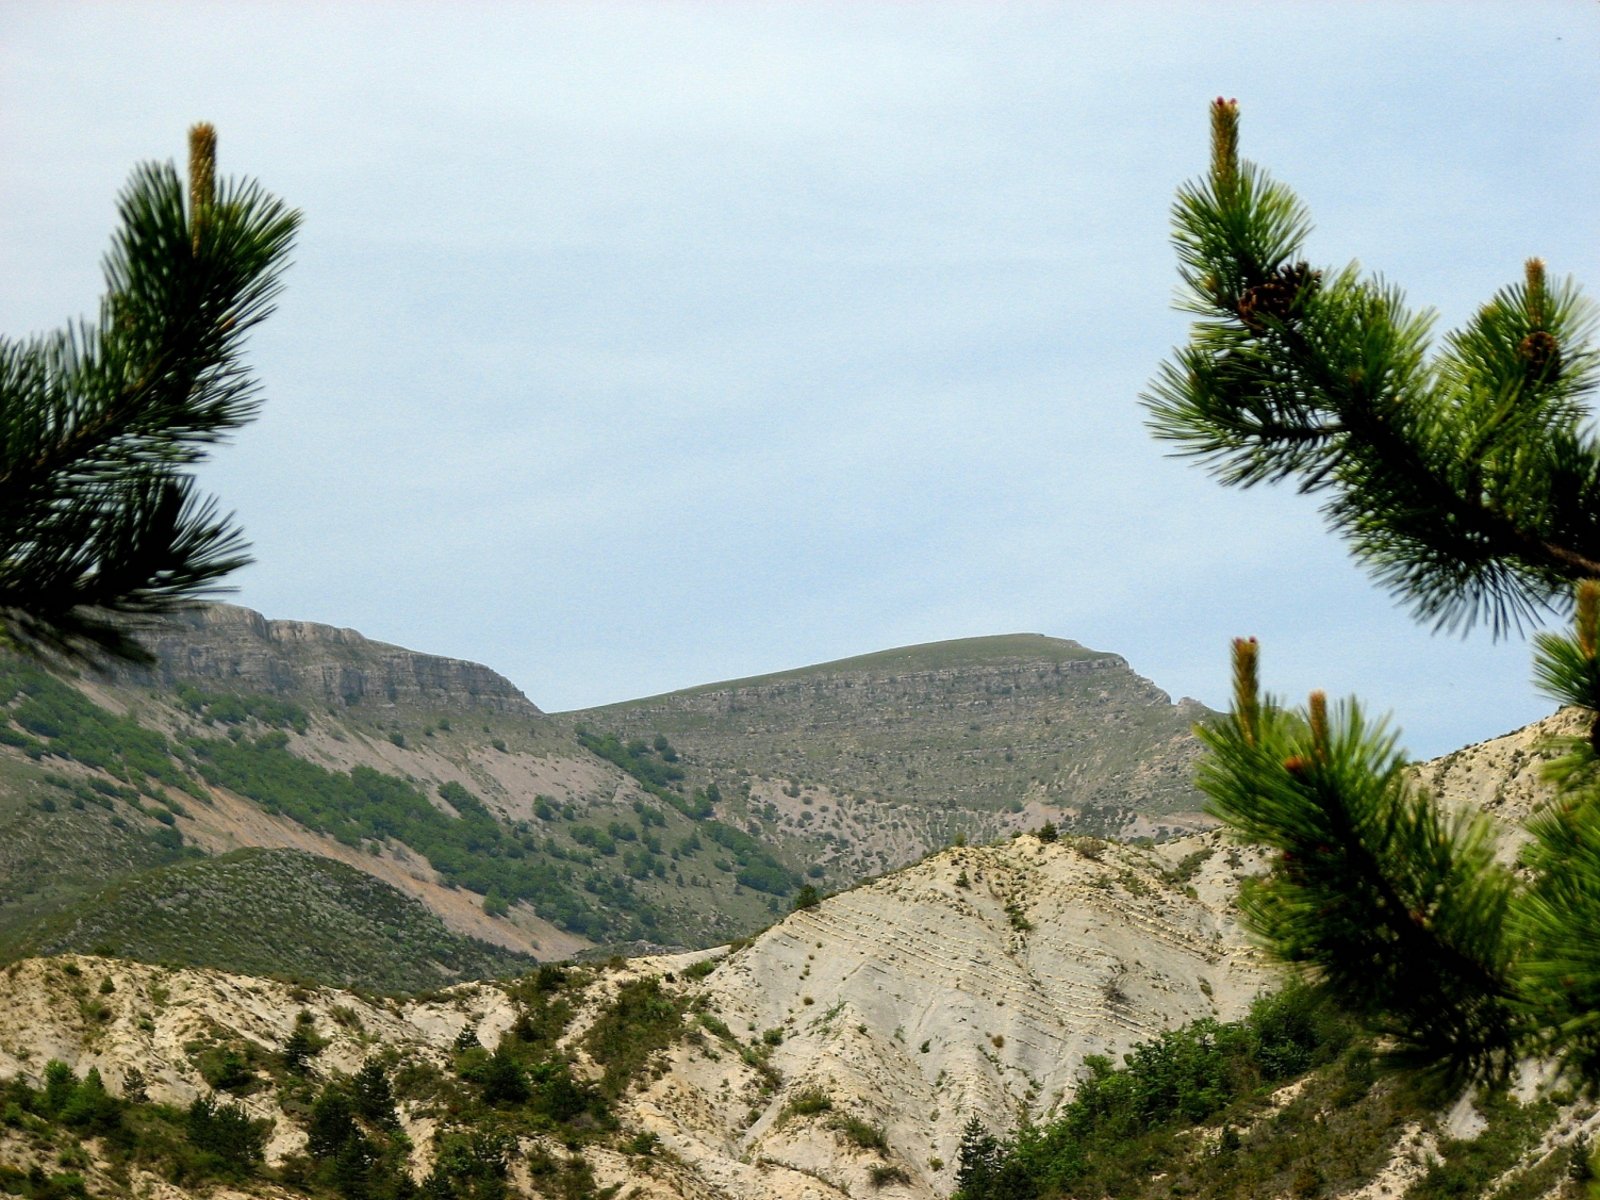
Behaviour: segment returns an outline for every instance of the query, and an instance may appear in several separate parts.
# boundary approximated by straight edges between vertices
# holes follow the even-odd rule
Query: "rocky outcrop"
[[[509,680],[480,664],[413,651],[368,639],[357,631],[302,621],[270,620],[247,608],[215,603],[174,617],[141,638],[158,660],[150,670],[120,673],[134,682],[167,685],[182,682],[228,690],[294,696],[338,707],[386,705],[451,710],[482,709],[518,715],[539,716],[539,710]]]

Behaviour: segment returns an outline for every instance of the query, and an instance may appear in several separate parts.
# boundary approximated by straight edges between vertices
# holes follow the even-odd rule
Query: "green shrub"
[[[1097,862],[1101,861],[1108,844],[1105,840],[1095,837],[1083,837],[1077,839],[1074,844],[1074,848],[1078,854],[1087,859]]]
[[[1187,884],[1214,854],[1214,849],[1210,847],[1203,847],[1183,857],[1177,865],[1167,875],[1168,881],[1177,885]]]
[[[861,1149],[883,1152],[888,1149],[888,1144],[882,1128],[851,1114],[838,1114],[828,1122],[828,1127],[840,1133],[848,1142]]]
[[[324,1160],[333,1159],[354,1138],[360,1134],[355,1115],[355,1105],[349,1092],[340,1083],[330,1082],[321,1090],[312,1106],[307,1122],[307,1150],[313,1159]]]
[[[660,1144],[660,1137],[653,1132],[645,1131],[635,1135],[624,1144],[623,1148],[625,1153],[632,1155],[648,1157],[654,1155]]]
[[[392,1087],[387,1073],[379,1062],[370,1058],[351,1079],[351,1096],[356,1113],[364,1120],[378,1128],[397,1129],[399,1124]]]
[[[321,1052],[327,1045],[327,1040],[317,1034],[309,1012],[302,1010],[297,1016],[295,1025],[285,1042],[281,1053],[285,1069],[293,1074],[304,1074],[309,1068],[309,1060]]]
[[[257,1082],[256,1072],[252,1068],[249,1054],[232,1047],[213,1047],[200,1052],[196,1064],[205,1082],[215,1090],[239,1092]]]
[[[808,1116],[830,1111],[834,1106],[831,1097],[820,1086],[800,1090],[793,1094],[783,1109],[783,1116]]]
[[[528,1100],[531,1094],[528,1077],[512,1055],[502,1048],[490,1055],[473,1080],[481,1085],[483,1102],[492,1106],[518,1105]]]
[[[235,1102],[219,1104],[214,1097],[197,1097],[189,1107],[186,1128],[189,1140],[195,1147],[217,1157],[225,1171],[235,1174],[245,1174],[262,1159],[272,1123],[265,1120],[252,1120],[242,1106]]]
[[[614,1001],[593,1024],[584,1039],[584,1045],[593,1059],[605,1069],[599,1086],[606,1096],[615,1097],[642,1072],[652,1055],[672,1044],[683,1036],[685,1003],[664,993],[659,979],[653,976],[628,982],[620,987]]]

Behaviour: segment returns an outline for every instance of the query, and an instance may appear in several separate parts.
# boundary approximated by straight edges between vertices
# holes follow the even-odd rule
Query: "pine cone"
[[[1524,360],[1527,377],[1531,380],[1537,380],[1549,372],[1559,370],[1561,359],[1559,346],[1554,336],[1542,329],[1525,336],[1518,344],[1518,355]]]
[[[1299,315],[1306,297],[1315,293],[1320,281],[1321,272],[1311,270],[1306,262],[1284,267],[1263,283],[1247,289],[1240,297],[1236,307],[1239,318],[1251,331],[1259,334],[1266,331],[1265,317],[1280,323],[1288,322]]]

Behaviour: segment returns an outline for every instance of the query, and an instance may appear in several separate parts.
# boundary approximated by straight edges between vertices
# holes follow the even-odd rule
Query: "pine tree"
[[[348,1142],[361,1135],[355,1119],[355,1107],[347,1089],[342,1083],[335,1081],[326,1084],[312,1106],[307,1123],[308,1135],[307,1151],[314,1158],[321,1160],[334,1158]]]
[[[1005,1157],[1001,1143],[975,1115],[964,1126],[958,1153],[955,1194],[959,1197],[987,1196]]]
[[[323,1047],[322,1040],[317,1036],[313,1024],[298,1021],[285,1041],[281,1053],[285,1069],[291,1074],[304,1075],[310,1071],[310,1061]]]
[[[1522,1055],[1553,1055],[1578,1082],[1600,1086],[1600,766],[1600,453],[1584,401],[1597,382],[1593,311],[1570,281],[1551,284],[1539,259],[1434,350],[1427,316],[1407,311],[1399,291],[1347,269],[1314,269],[1301,257],[1310,219],[1295,195],[1238,155],[1238,106],[1221,98],[1212,105],[1212,161],[1208,176],[1181,189],[1173,212],[1185,308],[1197,316],[1189,344],[1164,366],[1145,399],[1153,431],[1236,487],[1283,480],[1326,498],[1325,517],[1380,582],[1436,627],[1465,628],[1484,621],[1498,636],[1576,597],[1574,634],[1536,638],[1537,680],[1552,697],[1590,712],[1589,734],[1567,745],[1557,802],[1532,822],[1521,874],[1496,863],[1494,834],[1483,816],[1448,816],[1410,781],[1394,732],[1366,718],[1354,701],[1331,706],[1319,692],[1293,712],[1261,694],[1254,640],[1235,642],[1232,715],[1201,732],[1210,752],[1198,778],[1215,811],[1236,835],[1274,851],[1272,870],[1241,896],[1247,922],[1279,959],[1299,967],[1395,1046],[1395,1059],[1450,1083],[1501,1080]]]
[[[191,129],[188,190],[172,165],[141,165],[119,199],[120,227],[103,265],[107,290],[96,320],[20,341],[0,339],[0,647],[81,661],[149,659],[135,637],[138,623],[190,604],[248,559],[239,530],[196,490],[186,469],[227,432],[250,420],[258,407],[258,387],[240,360],[246,334],[270,313],[300,217],[250,182],[217,180],[214,129],[200,124]]]
[[[392,1090],[387,1074],[379,1061],[369,1058],[352,1078],[351,1085],[352,1096],[357,1114],[377,1128],[397,1131],[399,1122]]]

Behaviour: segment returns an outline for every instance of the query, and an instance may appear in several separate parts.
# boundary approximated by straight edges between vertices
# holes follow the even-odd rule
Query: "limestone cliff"
[[[183,682],[273,694],[290,694],[334,706],[391,705],[449,710],[474,708],[532,717],[540,712],[511,682],[487,667],[467,661],[416,652],[366,638],[358,632],[310,622],[270,620],[250,609],[214,603],[177,616],[141,638],[158,659],[150,671],[118,672],[125,678],[167,685]]]

